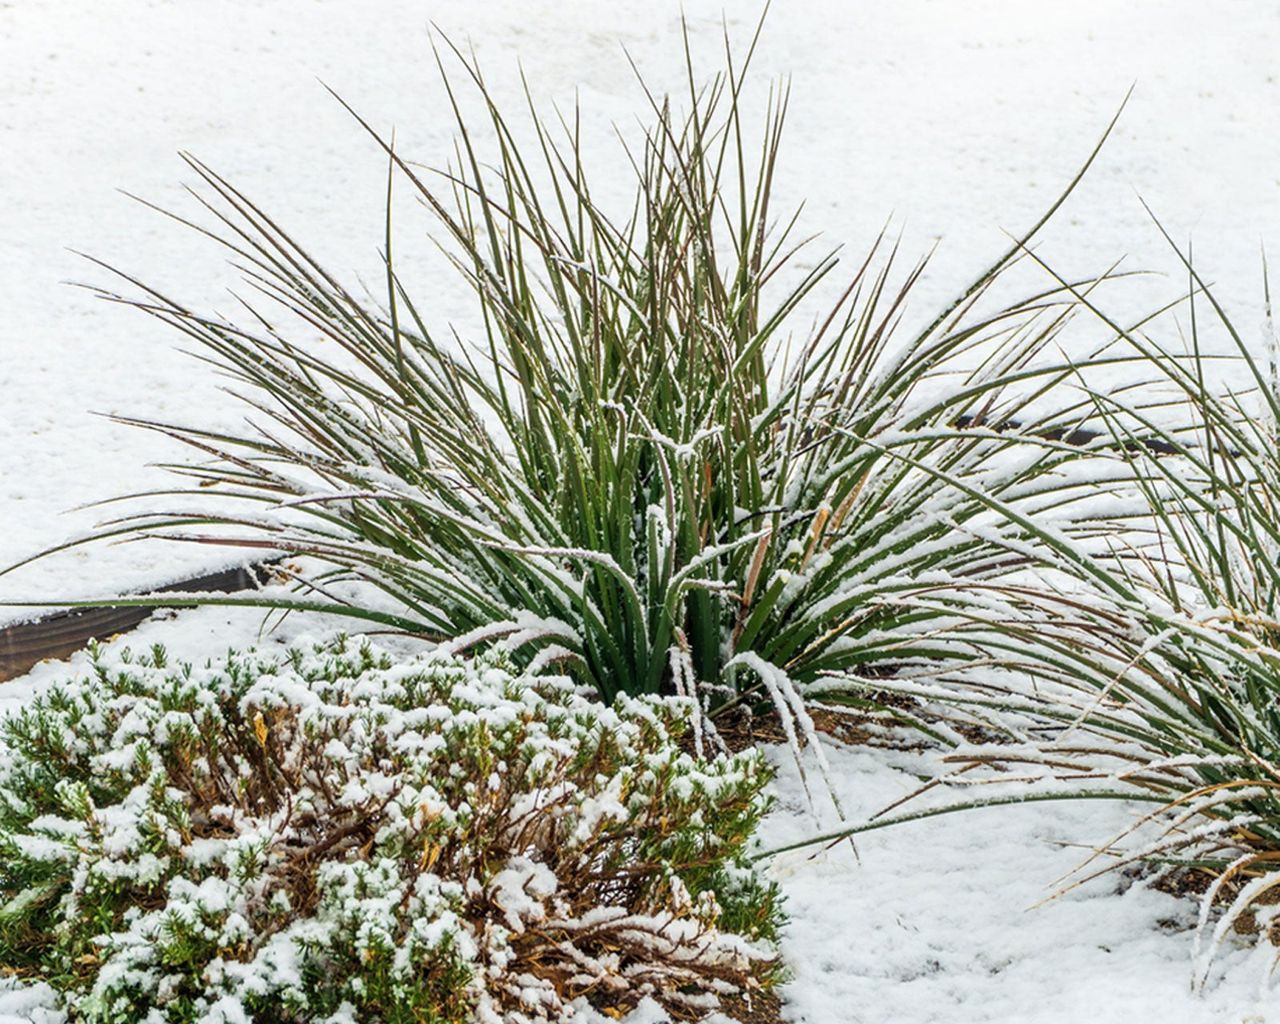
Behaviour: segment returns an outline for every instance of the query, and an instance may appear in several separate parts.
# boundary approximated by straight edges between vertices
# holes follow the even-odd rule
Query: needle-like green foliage
[[[658,1001],[676,1020],[699,1020],[729,997],[758,998],[778,981],[779,892],[745,862],[772,772],[758,750],[707,761],[690,756],[679,741],[698,710],[688,699],[641,697],[603,707],[562,676],[517,676],[498,653],[465,660],[432,654],[397,659],[361,640],[339,639],[278,652],[244,651],[201,666],[170,664],[162,647],[140,657],[94,655],[92,668],[57,685],[0,723],[0,964],[27,983],[41,982],[54,992],[37,1017],[86,1024],[209,1022],[409,1024],[569,1020],[579,999],[619,1016],[644,998]]]
[[[1090,728],[1125,735],[1124,763],[1148,795],[1162,800],[1158,833],[1126,851],[1125,861],[1138,858],[1208,871],[1213,880],[1202,901],[1196,982],[1204,984],[1213,956],[1234,927],[1277,940],[1275,895],[1280,889],[1280,661],[1280,448],[1276,443],[1280,411],[1270,293],[1266,288],[1267,333],[1265,354],[1242,335],[1189,258],[1179,251],[1189,278],[1189,356],[1142,338],[1146,355],[1159,367],[1190,415],[1180,428],[1162,427],[1157,419],[1103,402],[1117,438],[1129,438],[1135,429],[1161,434],[1174,455],[1156,460],[1125,446],[1153,522],[1155,557],[1117,548],[1117,572],[1147,597],[1145,675],[1156,682],[1119,706],[1090,713]],[[1214,372],[1222,363],[1206,354],[1206,319],[1212,336],[1227,341],[1245,383],[1227,384]],[[1263,956],[1274,967],[1274,948]]]
[[[263,300],[240,323],[205,315],[133,281],[144,293],[124,300],[180,329],[234,377],[258,424],[240,435],[148,422],[212,459],[178,466],[206,511],[150,512],[109,523],[102,536],[151,534],[225,545],[222,527],[236,527],[239,546],[313,557],[325,565],[292,597],[264,594],[239,599],[276,607],[336,611],[467,650],[500,642],[525,661],[556,662],[603,695],[701,690],[719,701],[748,690],[801,717],[796,691],[831,672],[867,681],[904,667],[987,661],[982,642],[1047,597],[1026,572],[1047,564],[1078,571],[1055,524],[1074,519],[1086,483],[1067,470],[1083,453],[1067,441],[1091,403],[1061,398],[1050,415],[1032,416],[1026,403],[1069,390],[1074,371],[1044,354],[1091,283],[1060,287],[995,310],[988,293],[1030,234],[922,330],[907,336],[898,328],[921,263],[898,284],[892,256],[875,248],[806,338],[794,337],[796,312],[833,271],[835,256],[795,266],[794,217],[779,217],[771,201],[789,92],[772,89],[757,128],[747,124],[747,58],[700,85],[691,60],[683,103],[650,95],[650,128],[630,151],[636,198],[624,218],[612,217],[594,197],[576,119],[541,120],[530,101],[532,142],[520,143],[472,60],[455,54],[487,117],[485,151],[447,74],[458,122],[457,159],[437,173],[407,162],[367,124],[392,166],[439,222],[442,243],[484,318],[482,338],[443,337],[393,262],[389,200],[382,306],[358,300],[234,185],[191,157],[220,240]],[[1034,659],[1020,638],[1005,650]],[[328,354],[297,336],[326,338]]]
[[[1098,395],[1098,408],[1116,440],[1111,457],[1123,461],[1139,513],[1115,525],[1108,556],[1094,563],[1114,606],[1113,626],[1075,632],[1076,669],[1030,689],[1016,679],[951,692],[950,699],[1002,722],[1009,732],[1004,743],[966,747],[954,756],[967,782],[1033,785],[1015,798],[1106,797],[1148,803],[1127,832],[1099,846],[1074,883],[1138,862],[1207,873],[1197,944],[1196,982],[1203,985],[1216,952],[1235,928],[1280,940],[1276,895],[1280,890],[1280,559],[1280,395],[1276,387],[1275,334],[1263,358],[1238,329],[1185,255],[1191,290],[1187,304],[1189,352],[1155,340],[1151,332],[1123,332],[1162,375],[1164,397],[1141,406]],[[1208,335],[1229,342],[1229,357],[1209,352]],[[1223,368],[1242,371],[1243,385],[1224,383]],[[1275,965],[1274,945],[1259,947],[1269,969]],[[973,770],[985,765],[1001,769],[992,776]],[[1108,324],[1107,312],[1083,299]]]

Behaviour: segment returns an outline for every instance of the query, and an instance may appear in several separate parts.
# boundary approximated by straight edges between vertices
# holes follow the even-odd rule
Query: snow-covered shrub
[[[239,652],[205,668],[169,664],[162,650],[109,663],[96,657],[92,673],[55,688],[3,721],[0,780],[0,963],[27,979],[54,987],[73,1020],[91,1022],[528,1022],[569,1020],[584,1002],[611,1014],[649,996],[682,1018],[700,1016],[726,994],[758,992],[777,979],[772,943],[780,918],[778,892],[754,873],[745,859],[770,771],[756,752],[704,762],[682,751],[678,742],[694,708],[686,699],[622,698],[608,708],[585,697],[565,678],[521,676],[496,655],[469,662],[429,654],[398,662],[361,640],[339,640],[278,653]]]

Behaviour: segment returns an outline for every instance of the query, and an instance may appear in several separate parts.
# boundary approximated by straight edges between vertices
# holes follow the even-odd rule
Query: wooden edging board
[[[34,620],[0,627],[0,683],[20,676],[42,660],[65,658],[83,648],[93,639],[104,639],[133,629],[165,605],[158,600],[155,606],[113,606],[109,604],[59,611]],[[184,592],[230,593],[257,588],[265,577],[265,565],[228,569],[156,588],[148,593]]]

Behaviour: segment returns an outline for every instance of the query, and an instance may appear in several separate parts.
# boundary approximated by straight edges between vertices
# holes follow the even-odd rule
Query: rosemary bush
[[[615,1014],[650,996],[682,1020],[701,1017],[727,995],[759,993],[777,978],[772,945],[780,919],[779,896],[745,861],[770,773],[758,752],[704,762],[680,750],[694,708],[688,699],[620,697],[610,709],[586,699],[564,677],[525,677],[494,654],[468,663],[437,655],[397,661],[362,640],[340,640],[274,654],[252,650],[200,668],[169,664],[162,648],[139,658],[95,659],[91,672],[36,699],[0,724],[0,961],[26,981],[51,985],[73,1021],[470,1022],[560,1022],[576,1001]]]

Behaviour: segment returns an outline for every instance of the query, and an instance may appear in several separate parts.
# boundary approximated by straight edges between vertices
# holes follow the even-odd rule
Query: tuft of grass
[[[1272,942],[1261,947],[1269,972],[1276,962],[1280,851],[1280,528],[1280,396],[1276,384],[1276,341],[1264,261],[1267,349],[1260,359],[1194,265],[1166,234],[1188,277],[1189,354],[1142,338],[1143,349],[1189,414],[1175,428],[1100,399],[1114,435],[1125,440],[1136,430],[1160,431],[1174,455],[1157,459],[1123,447],[1151,519],[1150,554],[1116,548],[1114,571],[1140,590],[1145,600],[1145,641],[1139,654],[1148,685],[1130,697],[1127,690],[1089,705],[1088,728],[1123,738],[1122,772],[1160,805],[1115,842],[1131,839],[1118,862],[1148,861],[1169,869],[1207,871],[1213,880],[1203,894],[1196,945],[1196,985],[1206,983],[1213,959],[1233,931],[1254,931]],[[1218,357],[1206,354],[1208,332],[1226,341],[1244,386],[1224,382],[1213,373]]]
[[[1140,806],[1130,827],[1100,844],[1068,882],[1068,889],[1110,871],[1145,863],[1165,873],[1205,875],[1195,950],[1194,984],[1205,985],[1216,955],[1235,932],[1259,935],[1259,956],[1272,971],[1280,938],[1280,535],[1280,409],[1269,286],[1266,290],[1268,349],[1260,358],[1185,254],[1176,249],[1189,279],[1187,350],[1178,350],[1140,331],[1123,333],[1161,375],[1163,398],[1125,404],[1114,395],[1094,395],[1100,415],[1115,439],[1108,456],[1121,463],[1133,500],[1133,512],[1110,529],[1108,550],[1093,561],[1112,607],[1111,621],[1068,625],[1063,635],[1076,650],[1073,672],[1041,673],[1034,687],[1011,675],[929,694],[980,714],[1003,731],[1002,742],[965,745],[949,757],[957,771],[948,781],[980,788],[994,785],[1007,792],[899,814],[839,834],[982,805],[1040,799],[1104,798],[1131,801]],[[1210,332],[1231,346],[1227,356],[1208,353]],[[1081,297],[1095,315],[1115,327],[1104,309]],[[1224,383],[1223,368],[1244,379],[1243,386]]]
[[[148,510],[106,523],[99,537],[149,536],[314,557],[320,565],[291,596],[165,599],[166,604],[241,601],[282,609],[338,612],[465,651],[500,644],[525,665],[557,664],[609,700],[618,693],[701,692],[711,704],[762,699],[807,729],[799,691],[834,676],[870,684],[888,674],[1058,657],[1010,624],[1059,615],[1066,606],[1035,574],[1048,566],[1069,575],[1092,572],[1058,527],[1087,521],[1088,482],[1069,468],[1088,454],[1068,441],[1093,402],[1072,392],[1074,368],[1048,352],[1093,282],[1064,283],[992,311],[988,293],[1053,211],[917,334],[900,328],[922,261],[896,286],[896,250],[880,241],[844,282],[811,333],[797,341],[792,323],[837,267],[834,253],[799,266],[796,214],[779,216],[772,202],[789,89],[771,87],[760,124],[749,125],[743,99],[755,38],[745,58],[700,84],[690,57],[683,101],[646,93],[650,125],[628,155],[636,178],[632,209],[615,218],[595,199],[576,116],[545,120],[529,101],[531,142],[521,143],[473,60],[455,51],[463,82],[478,95],[492,142],[486,149],[439,54],[459,133],[454,160],[436,173],[420,170],[362,120],[390,163],[381,307],[356,298],[252,200],[202,162],[187,156],[218,231],[178,218],[224,245],[257,295],[239,322],[201,313],[128,277],[137,294],[103,293],[173,325],[234,378],[256,424],[240,434],[141,421],[189,446],[197,460],[175,466],[201,511]],[[473,291],[484,326],[480,338],[445,338],[393,261],[391,181],[404,181],[435,218],[460,284]],[[1125,361],[1103,346],[1094,363]],[[332,354],[296,338],[321,336]],[[1054,395],[1055,412],[1032,412]]]

